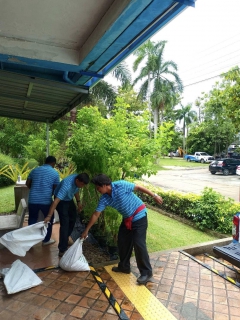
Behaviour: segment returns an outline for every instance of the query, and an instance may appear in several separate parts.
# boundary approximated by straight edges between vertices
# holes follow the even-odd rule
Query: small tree
[[[25,147],[27,155],[29,158],[37,160],[39,164],[43,164],[45,162],[46,154],[46,136],[45,131],[42,130],[41,132],[36,135],[30,135],[29,138],[27,145]],[[58,153],[60,148],[59,143],[55,138],[56,133],[57,135],[57,130],[54,130],[50,132],[50,152],[57,157],[56,153]]]
[[[157,145],[154,140],[148,137],[148,115],[145,111],[140,115],[136,115],[130,110],[130,106],[124,102],[123,97],[118,97],[113,112],[113,116],[108,119],[102,117],[97,107],[85,107],[79,110],[76,123],[72,124],[73,128],[71,136],[68,143],[68,154],[76,164],[78,172],[86,171],[92,176],[101,173],[105,173],[113,180],[123,179],[126,177],[142,176],[144,174],[153,174],[157,171],[153,164],[153,157],[156,153]],[[86,216],[90,215],[96,207],[98,195],[90,184],[89,189],[85,189],[83,195],[83,200],[86,205],[84,212]],[[103,213],[98,221],[99,231],[103,232],[106,230],[106,226]],[[108,221],[108,226],[116,228],[116,224],[112,224]],[[115,232],[111,230],[112,235]]]
[[[170,149],[171,150],[172,141],[175,135],[174,128],[174,123],[170,122],[164,122],[159,128],[159,133],[156,140],[158,147],[159,145],[159,150],[158,152],[160,156],[169,154],[168,153]]]

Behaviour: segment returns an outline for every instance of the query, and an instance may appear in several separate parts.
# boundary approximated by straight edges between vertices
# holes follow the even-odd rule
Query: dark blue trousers
[[[28,207],[29,213],[28,224],[29,225],[31,225],[37,223],[38,219],[38,216],[40,209],[43,214],[45,219],[48,214],[51,204],[47,205],[39,204],[30,204],[29,202]],[[52,227],[53,223],[54,215],[53,215],[48,225],[47,234],[43,242],[47,242],[50,240],[52,233]]]
[[[59,239],[59,243],[58,247],[60,252],[63,252],[67,250],[68,246],[68,238],[71,234],[73,230],[74,226],[76,222],[77,213],[76,206],[73,200],[69,201],[65,201],[61,200],[57,206],[57,210],[59,215],[60,225]]]
[[[127,271],[131,270],[130,269],[130,259],[134,248],[137,265],[141,275],[152,275],[152,269],[146,245],[146,235],[148,223],[147,220],[147,216],[146,216],[132,223],[132,230],[128,230],[123,221],[119,228],[118,239],[118,243],[119,255],[120,261],[118,265],[120,269]]]

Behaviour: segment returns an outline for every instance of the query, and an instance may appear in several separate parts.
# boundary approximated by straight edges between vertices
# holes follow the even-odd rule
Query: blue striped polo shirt
[[[28,202],[31,204],[42,204],[47,205],[51,204],[52,200],[53,189],[53,185],[58,185],[60,181],[59,174],[52,166],[48,164],[44,164],[44,165],[38,167],[32,170],[29,175],[27,179],[31,180],[31,187],[29,193],[29,197]]]
[[[131,183],[124,180],[120,180],[111,183],[112,191],[111,196],[107,194],[103,194],[100,199],[96,211],[101,212],[108,206],[115,208],[123,217],[123,218],[127,218],[131,216],[136,210],[139,207],[143,204],[142,200],[137,196],[133,193],[135,185],[134,183]],[[147,215],[146,214],[146,208],[136,214],[132,221],[136,221]]]
[[[56,188],[54,192],[54,195],[61,200],[65,201],[69,201],[73,199],[75,193],[79,191],[79,188],[77,187],[75,183],[75,179],[77,176],[77,174],[73,174],[71,175],[70,175],[61,181],[59,185]]]

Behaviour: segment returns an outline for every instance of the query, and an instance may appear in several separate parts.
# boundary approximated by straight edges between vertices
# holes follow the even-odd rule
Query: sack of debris
[[[14,254],[20,256],[25,256],[27,251],[34,245],[42,241],[45,237],[47,233],[47,223],[46,225],[43,221],[35,224],[24,227],[7,233],[3,235],[0,239],[0,243],[3,245]]]
[[[83,239],[78,238],[74,243],[64,254],[60,260],[59,265],[63,270],[68,271],[89,271],[90,269],[87,261],[82,251]]]
[[[3,281],[6,288],[8,294],[12,294],[31,288],[41,284],[42,280],[25,264],[20,261],[21,260],[17,260],[15,261],[14,261],[10,268],[5,268],[1,270],[0,269],[0,274],[4,277],[4,281]]]

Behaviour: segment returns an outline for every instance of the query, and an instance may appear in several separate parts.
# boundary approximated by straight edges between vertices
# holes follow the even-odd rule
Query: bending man
[[[91,182],[94,184],[98,192],[102,194],[95,212],[93,213],[89,222],[86,228],[80,238],[86,238],[91,227],[95,223],[106,206],[110,206],[116,209],[123,216],[123,220],[119,228],[118,239],[118,245],[120,261],[117,267],[113,267],[111,271],[126,273],[130,273],[130,259],[134,248],[137,265],[140,272],[140,276],[137,280],[139,284],[144,284],[148,282],[152,276],[152,270],[146,245],[147,217],[147,210],[141,199],[135,195],[133,191],[139,191],[152,196],[157,203],[162,204],[162,198],[149,190],[141,186],[123,180],[112,182],[110,178],[104,174],[100,174],[93,178]]]
[[[52,218],[55,209],[57,209],[59,216],[60,223],[59,244],[58,246],[59,250],[59,256],[61,257],[67,249],[68,245],[68,239],[72,232],[76,221],[77,213],[76,207],[73,200],[74,195],[77,203],[78,211],[81,211],[82,207],[80,203],[79,188],[82,188],[89,183],[89,176],[85,172],[80,174],[73,174],[62,180],[55,190],[54,193],[55,198],[50,208],[47,216],[44,221],[47,222]]]

